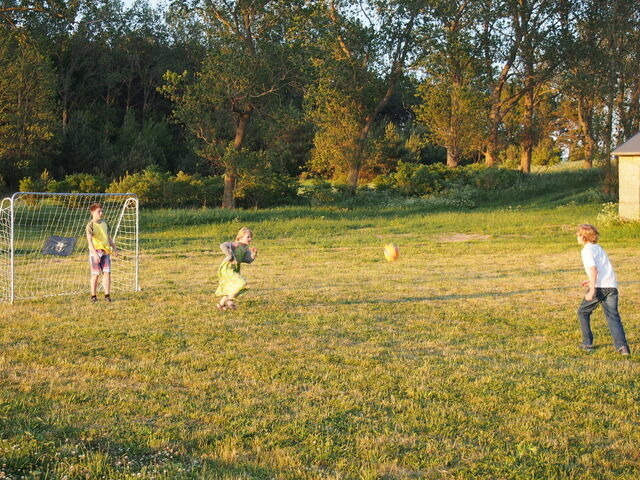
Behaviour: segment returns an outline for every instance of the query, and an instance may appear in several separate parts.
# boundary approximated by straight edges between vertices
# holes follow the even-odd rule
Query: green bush
[[[223,180],[221,176],[211,177],[203,177],[199,175],[190,175],[180,171],[176,176],[168,179],[165,188],[165,206],[173,208],[188,207],[216,206],[221,202],[223,190]]]
[[[311,179],[298,189],[298,196],[312,206],[333,205],[346,200],[353,195],[351,187],[343,184],[332,184],[331,182],[321,179]]]
[[[126,175],[117,180],[113,181],[106,190],[109,193],[133,193],[137,195],[141,204],[147,207],[152,207],[171,206],[167,201],[166,190],[167,183],[169,182],[170,174],[161,172],[157,167],[152,166],[147,168],[141,172]]]
[[[164,206],[168,206],[174,208],[179,208],[200,206],[203,189],[203,183],[200,177],[186,174],[181,171],[174,177],[168,178],[164,187],[165,196],[164,199],[165,203]]]
[[[67,175],[63,180],[51,182],[48,187],[48,191],[59,193],[67,192],[72,193],[103,193],[109,184],[104,178],[84,173]]]
[[[496,190],[503,189],[515,186],[524,179],[525,175],[517,170],[494,167],[486,167],[488,168],[478,169],[470,176],[474,186],[481,190]]]
[[[216,207],[221,205],[224,188],[224,180],[222,176],[210,176],[202,178],[201,207]]]
[[[297,179],[290,176],[269,171],[264,171],[256,173],[246,173],[242,175],[236,187],[235,195],[239,206],[247,208],[263,208],[284,205],[290,205],[298,202],[298,191],[299,185]]]
[[[470,179],[479,171],[479,167],[475,166],[451,168],[441,163],[427,165],[411,163],[399,162],[397,172],[392,176],[396,187],[402,194],[409,195],[419,196],[439,193],[471,183]]]
[[[111,183],[107,189],[108,193],[133,193],[138,195],[141,204],[146,207],[155,208],[161,207],[172,208],[179,208],[209,206],[217,206],[221,201],[223,189],[223,181],[221,177],[203,177],[199,175],[192,175],[181,172],[172,177],[170,173],[162,172],[156,167],[150,167],[141,172],[127,175]]]
[[[45,169],[38,178],[28,177],[22,178],[19,182],[19,192],[48,192],[50,186],[54,181],[51,177],[48,171]]]

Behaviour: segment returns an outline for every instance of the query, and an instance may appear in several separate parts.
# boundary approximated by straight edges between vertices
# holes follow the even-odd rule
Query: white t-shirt
[[[615,273],[607,254],[598,244],[586,243],[581,252],[581,256],[585,270],[589,275],[589,268],[595,266],[597,270],[596,288],[617,288],[617,281]]]

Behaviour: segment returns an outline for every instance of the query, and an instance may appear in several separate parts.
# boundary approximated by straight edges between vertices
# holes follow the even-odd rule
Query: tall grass
[[[233,212],[213,210],[144,212],[142,292],[116,294],[114,303],[91,305],[86,297],[64,297],[2,305],[0,315],[0,479],[272,479],[635,479],[640,477],[640,423],[638,346],[640,283],[637,266],[638,224],[603,226],[601,241],[615,265],[621,285],[621,312],[632,349],[631,359],[614,352],[601,312],[594,314],[597,351],[587,355],[576,348],[580,341],[575,311],[582,292],[578,285],[584,274],[573,234],[576,223],[596,221],[601,205],[572,203],[570,192],[563,201],[551,200],[546,205],[518,204],[445,211],[422,204],[368,208],[295,208]],[[243,224],[252,227],[259,254],[255,263],[242,269],[251,287],[236,312],[219,312],[214,308],[215,270],[220,259],[217,244],[232,237]],[[401,259],[394,263],[384,262],[381,245],[391,240],[400,246]]]

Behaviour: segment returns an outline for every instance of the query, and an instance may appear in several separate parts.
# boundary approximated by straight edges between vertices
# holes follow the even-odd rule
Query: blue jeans
[[[596,288],[593,300],[589,301],[583,298],[582,302],[577,312],[581,328],[584,345],[593,345],[593,335],[590,325],[590,320],[591,314],[600,303],[602,305],[608,325],[616,349],[628,346],[624,330],[618,310],[618,290],[615,288]]]

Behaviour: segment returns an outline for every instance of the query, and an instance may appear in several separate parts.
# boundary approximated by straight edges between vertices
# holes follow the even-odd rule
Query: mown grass
[[[639,224],[603,226],[602,241],[616,267],[621,285],[621,312],[632,350],[631,359],[615,354],[600,310],[594,316],[597,351],[585,355],[576,348],[580,341],[575,312],[582,292],[578,285],[584,275],[573,231],[577,223],[597,220],[599,204],[576,205],[568,201],[479,208],[469,211],[432,211],[419,204],[385,208],[290,208],[261,211],[221,212],[212,210],[144,212],[141,293],[118,293],[113,304],[90,305],[85,297],[57,297],[0,307],[0,478],[59,479],[198,479],[635,479],[640,477],[640,367],[637,359],[640,293],[637,256]],[[252,227],[260,255],[253,265],[242,267],[251,287],[236,312],[218,312],[214,307],[215,273],[220,257],[217,246],[244,225]],[[394,264],[383,261],[382,245],[390,240],[400,245],[402,258]]]

